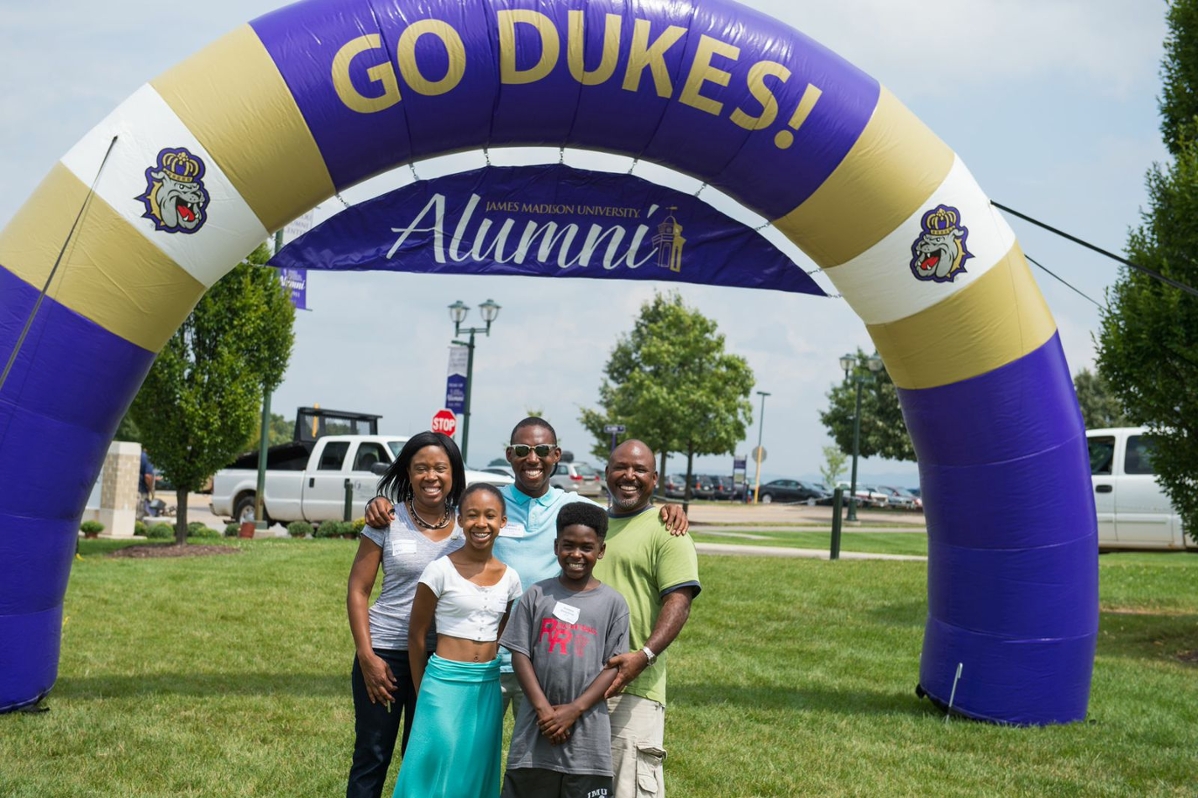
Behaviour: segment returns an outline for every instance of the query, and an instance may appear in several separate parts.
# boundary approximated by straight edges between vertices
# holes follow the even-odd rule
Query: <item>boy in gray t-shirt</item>
[[[513,668],[525,695],[513,732],[502,798],[600,798],[612,795],[611,731],[604,694],[615,678],[616,670],[603,667],[611,657],[628,651],[629,610],[623,596],[591,576],[596,562],[604,555],[607,513],[596,505],[581,502],[566,505],[559,511],[554,547],[562,572],[558,577],[538,582],[529,588],[512,612],[499,644],[511,652]]]

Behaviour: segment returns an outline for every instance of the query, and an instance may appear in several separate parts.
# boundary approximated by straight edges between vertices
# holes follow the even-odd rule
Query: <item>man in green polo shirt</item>
[[[654,452],[640,440],[629,440],[616,447],[609,459],[605,474],[611,502],[605,557],[597,562],[593,575],[622,594],[630,609],[630,652],[612,658],[608,664],[620,671],[607,696],[611,723],[615,796],[651,795],[664,797],[664,721],[666,697],[666,650],[687,622],[693,598],[700,592],[696,552],[692,538],[670,536],[651,501],[657,478]]]

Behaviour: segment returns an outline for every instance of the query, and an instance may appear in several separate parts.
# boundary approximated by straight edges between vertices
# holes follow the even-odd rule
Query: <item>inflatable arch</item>
[[[955,154],[878,83],[795,30],[728,0],[569,0],[306,0],[250,22],[141,88],[60,160],[0,236],[0,353],[7,365],[0,391],[0,711],[35,703],[55,682],[64,598],[80,515],[114,430],[161,347],[208,287],[271,232],[343,187],[406,162],[448,152],[508,145],[560,145],[633,155],[703,179],[770,220],[819,264],[866,325],[897,387],[920,462],[929,533],[928,615],[918,683],[932,699],[972,717],[1024,725],[1077,721],[1086,713],[1097,631],[1097,542],[1082,421],[1055,326],[1012,234]]]

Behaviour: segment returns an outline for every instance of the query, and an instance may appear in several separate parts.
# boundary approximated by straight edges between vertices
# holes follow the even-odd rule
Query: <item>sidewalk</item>
[[[212,513],[210,506],[211,496],[207,494],[193,493],[188,495],[187,519],[189,523],[198,521],[213,529],[223,532],[227,524],[232,522],[231,518],[218,516]],[[275,524],[267,530],[258,530],[254,533],[256,538],[270,537],[287,537],[286,528],[280,524]],[[169,506],[174,504],[175,497],[173,493],[158,492],[157,498],[161,498]],[[156,517],[153,521],[171,524],[175,523],[177,515]]]
[[[696,543],[696,550],[701,554],[774,557],[781,558],[797,558],[830,559],[830,552],[826,550],[755,546],[730,544]],[[842,551],[839,558],[843,560],[876,560],[917,561],[926,562],[927,556],[883,554]]]

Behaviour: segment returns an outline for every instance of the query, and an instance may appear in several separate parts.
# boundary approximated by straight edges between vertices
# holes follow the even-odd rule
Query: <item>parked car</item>
[[[859,483],[857,486],[856,495],[858,507],[875,508],[886,508],[889,504],[889,495],[864,484]],[[851,485],[847,482],[840,482],[837,486],[843,488],[846,500],[850,492]]]
[[[711,499],[715,497],[716,485],[716,480],[712,476],[692,474],[691,499]]]
[[[712,499],[715,495],[715,489],[714,478],[708,475],[692,475],[690,499]],[[662,483],[662,489],[666,498],[686,499],[686,474],[673,474],[666,477]]]
[[[893,509],[910,510],[922,510],[922,501],[917,497],[909,493],[906,489],[894,486],[878,485],[875,489],[888,494],[888,506]]]
[[[713,490],[713,498],[717,500],[734,500],[739,497],[743,499],[743,490],[738,489],[738,487],[731,476],[722,476],[710,475],[709,478],[712,482]]]
[[[1198,547],[1186,534],[1180,517],[1161,487],[1152,464],[1154,443],[1143,427],[1090,430],[1086,431],[1093,491],[1098,523],[1098,543],[1100,550],[1119,549],[1182,549]]]
[[[603,477],[601,473],[586,463],[578,462],[565,463],[560,461],[550,479],[551,485],[568,492],[575,492],[582,496],[599,497],[604,493]]]
[[[661,483],[661,488],[662,492],[666,498],[683,498],[685,495],[685,475],[673,474],[664,477]]]
[[[367,500],[374,497],[379,478],[398,454],[407,438],[402,436],[367,434],[345,435],[326,435],[313,441],[303,440],[270,448],[265,474],[264,513],[268,521],[285,524],[299,519],[314,523],[344,518],[347,481],[351,484],[351,518],[363,517]],[[257,480],[256,454],[251,453],[215,474],[210,508],[215,515],[232,518],[238,523],[255,520]],[[511,484],[513,479],[505,475],[467,470],[466,483],[483,482],[498,485]]]
[[[809,504],[826,503],[830,502],[830,495],[816,488],[812,483],[791,479],[780,479],[768,482],[761,485],[758,495],[759,502],[767,504],[776,502],[787,503],[805,503]]]

